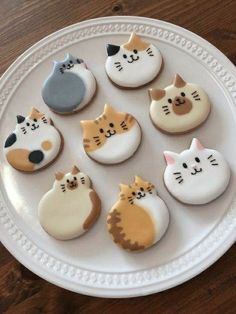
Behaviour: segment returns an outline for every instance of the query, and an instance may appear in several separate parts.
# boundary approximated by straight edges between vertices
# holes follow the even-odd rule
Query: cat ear
[[[112,56],[118,53],[120,49],[120,46],[109,44],[105,47],[107,48],[107,52],[108,56]]]
[[[200,151],[204,149],[204,147],[201,143],[197,138],[193,138],[193,139],[190,146],[190,150],[194,150],[196,151],[200,150]]]
[[[73,59],[71,60],[76,59],[69,53],[67,53],[66,56],[65,60],[68,60]]]
[[[105,104],[104,109],[104,114],[109,115],[117,113],[116,112],[112,106],[108,104]]]
[[[157,89],[153,88],[155,89],[149,89],[149,92],[151,99],[156,101],[160,100],[166,95],[166,91],[163,89]]]
[[[64,175],[62,172],[57,172],[55,175],[56,180],[59,181],[63,179]]]
[[[132,32],[130,36],[129,41],[127,43],[123,44],[123,47],[128,50],[131,51],[135,49],[139,51],[141,51],[147,49],[150,45],[150,44],[144,41],[134,32]]]
[[[44,114],[40,112],[40,111],[33,107],[32,107],[31,111],[29,115],[29,118],[32,119],[36,118],[37,119],[42,117],[43,115],[44,117]]]
[[[186,84],[186,83],[179,74],[176,74],[174,78],[173,85],[178,88],[181,88],[185,86]]]
[[[137,176],[135,176],[135,182],[134,180],[135,184],[140,184],[144,182],[145,182],[141,177]]]
[[[74,165],[72,169],[71,174],[74,175],[78,174],[80,171],[78,167]]]
[[[91,126],[92,125],[94,124],[94,120],[82,120],[81,119],[80,124],[83,130],[89,129]]]
[[[177,154],[173,152],[168,151],[164,151],[163,153],[165,158],[165,160],[167,164],[167,165],[171,165],[175,163],[178,157],[178,154]]]
[[[130,186],[120,183],[122,184],[119,184],[120,191],[124,191],[128,189],[127,188]]]
[[[80,64],[84,63],[84,60],[79,58],[76,59],[76,60],[78,64]]]
[[[26,118],[20,115],[16,115],[18,116],[15,118],[17,118],[17,122],[18,124],[22,123],[25,119]]]

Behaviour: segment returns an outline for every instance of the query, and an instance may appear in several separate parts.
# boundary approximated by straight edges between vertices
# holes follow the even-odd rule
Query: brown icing
[[[44,113],[42,113],[35,108],[33,107],[31,110],[29,117],[31,120],[35,119],[39,119],[43,117],[44,115]]]
[[[74,175],[78,174],[80,171],[78,167],[77,166],[73,166],[71,173]]]
[[[180,96],[176,96],[172,102],[172,108],[175,114],[179,115],[183,115],[189,113],[192,109],[192,104],[191,100],[186,97]]]
[[[173,84],[175,87],[180,88],[184,87],[186,84],[186,83],[179,74],[176,74],[174,79]]]
[[[156,100],[157,101],[161,99],[166,95],[166,91],[163,89],[149,89],[149,93],[152,100]]]
[[[34,169],[34,164],[30,162],[28,156],[29,158],[30,151],[29,151],[25,149],[11,149],[6,155],[7,160],[11,166],[17,169],[18,170],[29,172],[33,171]]]
[[[122,45],[122,47],[130,51],[133,51],[135,49],[139,51],[142,51],[146,49],[150,46],[150,43],[148,43],[142,40],[135,32],[131,33],[130,37],[128,42]]]
[[[90,229],[95,222],[99,216],[101,211],[101,201],[96,192],[95,191],[91,191],[89,195],[90,199],[92,203],[92,209],[89,215],[83,225],[84,230],[86,230]]]
[[[56,180],[58,180],[59,181],[63,179],[64,175],[65,174],[61,172],[57,172],[55,175]]]
[[[53,143],[47,140],[45,141],[43,141],[41,145],[42,148],[46,151],[50,150],[51,149],[53,145],[51,144]]]

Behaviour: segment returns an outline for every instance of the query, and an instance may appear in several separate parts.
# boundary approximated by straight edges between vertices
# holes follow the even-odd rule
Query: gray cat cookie
[[[49,76],[44,83],[42,90],[42,96],[44,101],[52,111],[54,111],[60,114],[68,114],[73,113],[81,109],[89,103],[93,96],[96,90],[96,81],[92,73],[87,69],[86,65],[82,59],[76,58],[68,53],[64,61],[54,61],[54,67],[52,72]]]

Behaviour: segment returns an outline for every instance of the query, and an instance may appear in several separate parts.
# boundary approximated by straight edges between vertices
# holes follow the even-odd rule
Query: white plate
[[[24,265],[43,278],[67,289],[89,295],[109,297],[127,297],[144,295],[160,291],[177,285],[200,273],[215,261],[231,246],[235,239],[236,213],[235,195],[236,149],[235,143],[236,125],[235,117],[236,81],[236,70],[228,59],[213,46],[196,35],[179,27],[161,21],[135,17],[107,17],[83,22],[61,30],[45,38],[25,52],[7,71],[1,79],[0,93],[0,137],[1,145],[15,125],[15,114],[26,114],[32,105],[49,114],[41,98],[41,86],[51,69],[53,59],[61,60],[68,51],[84,59],[95,75],[98,82],[98,92],[96,98],[85,110],[73,116],[62,117],[49,112],[53,119],[64,135],[65,139],[65,147],[62,155],[52,166],[36,174],[23,174],[13,169],[5,162],[2,149],[0,154],[1,170],[1,199],[0,208],[1,230],[1,240],[10,252]],[[141,254],[128,253],[118,248],[111,240],[106,230],[105,220],[107,212],[118,197],[118,183],[123,182],[131,182],[135,174],[142,176],[155,184],[161,197],[167,202],[171,215],[170,226],[163,240],[157,245]],[[73,241],[63,242],[57,241],[50,237],[41,229],[37,217],[37,205],[43,194],[50,189],[54,179],[54,172],[60,169],[66,171],[74,164],[78,164],[80,168],[91,176],[95,187],[103,202],[103,213],[94,228],[84,236]],[[223,152],[232,169],[232,178],[229,188],[220,198],[206,206],[186,206],[174,200],[165,189],[162,179],[165,164],[162,155],[163,150],[181,151],[187,147],[193,137],[197,137],[207,146]],[[154,128],[149,119],[149,97],[147,91],[150,86],[164,87],[169,84],[177,71],[188,81],[198,83],[207,91],[213,104],[213,109],[207,122],[195,131],[181,136],[168,136],[162,134]],[[140,148],[133,158],[117,166],[102,166],[87,158],[82,148],[79,120],[93,118],[101,113],[105,102],[113,104],[116,108],[132,113],[139,121],[143,131],[143,140]],[[105,47],[106,43],[123,43],[133,30],[158,46],[164,57],[164,69],[158,78],[148,86],[132,91],[119,89],[112,85],[105,74],[104,63],[106,58]]]

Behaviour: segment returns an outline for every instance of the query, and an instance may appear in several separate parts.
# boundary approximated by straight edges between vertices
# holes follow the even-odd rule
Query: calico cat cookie
[[[56,179],[52,189],[45,194],[40,201],[38,209],[39,221],[44,230],[53,237],[60,240],[69,240],[81,235],[91,228],[98,218],[101,211],[101,202],[96,192],[91,187],[91,183],[89,177],[80,171],[75,165],[71,172],[66,174],[60,172],[56,173]]]
[[[44,114],[33,108],[28,116],[24,117],[20,115],[17,116],[17,124],[15,130],[10,134],[5,142],[4,151],[7,161],[13,168],[25,172],[33,172],[49,165],[55,160],[61,151],[63,146],[63,137],[54,126],[51,119],[47,118]]]
[[[169,223],[169,212],[166,205],[161,198],[157,196],[154,185],[141,179],[140,177],[136,176],[133,185],[128,185],[120,184],[120,191],[119,199],[113,206],[108,215],[107,222],[108,230],[112,237],[115,243],[122,247],[124,249],[131,251],[143,250],[151,246],[161,239],[166,231]]]
[[[85,151],[89,157],[103,164],[116,164],[124,161],[132,156],[136,151],[141,141],[141,129],[135,118],[128,113],[118,112],[109,105],[106,104],[104,108],[104,113],[94,120],[89,120],[81,121],[81,125],[83,130],[83,143]]]
[[[70,114],[76,112],[86,106],[90,101],[94,95],[96,90],[96,81],[91,71],[87,69],[86,65],[82,59],[76,58],[69,54],[67,54],[65,60],[57,62],[58,61],[54,61],[54,67],[52,72],[49,76],[44,83],[42,90],[42,95],[44,102],[48,105],[51,110],[60,114]]]
[[[128,42],[120,46],[111,44],[107,44],[107,54],[108,56],[105,65],[106,72],[108,76],[113,82],[119,86],[127,88],[136,88],[146,84],[153,80],[157,76],[161,69],[162,61],[162,57],[160,52],[157,47],[152,44],[148,42],[143,41],[136,33],[132,33],[130,37]]]
[[[164,89],[151,89],[149,90],[152,101],[150,108],[150,116],[152,121],[157,128],[164,132],[172,134],[178,134],[187,132],[197,127],[206,120],[210,112],[211,105],[208,96],[202,88],[195,84],[185,82],[178,74],[176,74],[172,85],[168,86]]]
[[[164,181],[168,190],[175,198],[184,203],[189,204],[205,204],[211,202],[223,193],[226,189],[229,183],[230,177],[230,168],[222,155],[218,151],[210,149],[204,148],[198,139],[194,138],[189,149],[184,151],[179,154],[167,151],[164,152],[165,159],[167,164],[164,174]]]

